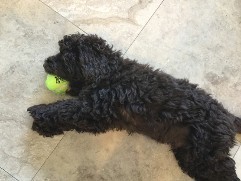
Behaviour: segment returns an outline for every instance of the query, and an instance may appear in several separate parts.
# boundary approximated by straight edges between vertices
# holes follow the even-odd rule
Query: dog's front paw
[[[54,111],[54,109],[49,106],[45,104],[39,104],[41,105],[36,105],[28,108],[27,110],[33,118],[34,119],[32,127],[32,131],[33,130],[46,137],[51,137],[55,135],[62,134],[63,134],[63,130],[59,127],[56,115],[56,113],[52,111]]]
[[[41,105],[37,105],[29,107],[27,110],[34,119],[35,120],[40,120],[44,111],[44,109],[46,106],[46,104],[39,104]]]
[[[41,109],[42,109],[48,105],[45,104],[38,104],[40,105],[35,105],[28,108],[27,111],[30,113],[35,113]]]
[[[38,132],[39,134],[44,136],[45,137],[54,137],[52,136],[62,134],[64,133],[63,130],[58,127],[58,125],[54,124],[54,122],[53,121],[39,120],[34,120],[33,124],[32,125],[32,130]]]

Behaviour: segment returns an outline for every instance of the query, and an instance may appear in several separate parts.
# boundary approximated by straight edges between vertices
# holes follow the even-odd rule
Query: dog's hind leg
[[[198,150],[194,150],[194,148],[187,147],[185,148],[184,147],[173,150],[176,158],[182,170],[197,181],[239,181],[235,171],[235,162],[229,157],[227,155],[222,157],[214,157],[208,154],[206,154],[199,152],[195,152]]]
[[[173,150],[175,156],[182,170],[192,177],[199,181],[240,181],[236,174],[235,169],[235,163],[232,158],[229,157],[229,148],[232,146],[234,137],[232,134],[218,134],[213,132],[209,132],[203,128],[195,125],[196,127],[191,129],[188,142],[184,146],[174,149]]]

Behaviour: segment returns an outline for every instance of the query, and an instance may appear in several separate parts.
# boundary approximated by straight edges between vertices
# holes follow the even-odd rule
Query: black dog
[[[102,39],[94,35],[73,34],[65,37],[59,43],[60,51],[57,55],[47,58],[44,64],[45,71],[50,74],[54,74],[71,82],[67,93],[77,98],[57,102],[47,105],[43,104],[30,107],[28,110],[34,119],[32,129],[45,136],[51,136],[64,133],[62,131],[74,130],[81,132],[102,133],[111,129],[122,130],[144,134],[162,143],[169,143],[179,164],[185,173],[199,181],[239,181],[235,171],[235,163],[229,156],[229,150],[234,146],[235,136],[236,132],[241,132],[241,119],[231,114],[219,103],[201,89],[185,80],[181,79],[176,79],[169,75],[159,70],[154,70],[147,65],[138,64],[137,62],[129,59],[124,59],[119,51],[115,51]]]

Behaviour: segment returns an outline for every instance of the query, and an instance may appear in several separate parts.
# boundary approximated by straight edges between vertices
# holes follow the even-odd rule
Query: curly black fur
[[[34,119],[32,129],[45,136],[51,136],[64,133],[62,131],[74,130],[81,132],[102,133],[112,129],[120,130],[124,129],[130,133],[135,132],[144,134],[160,142],[170,144],[177,160],[184,172],[199,181],[235,181],[239,180],[235,172],[235,163],[229,156],[229,149],[234,146],[234,141],[236,132],[241,132],[241,120],[230,113],[226,109],[203,90],[183,79],[177,79],[159,70],[154,70],[147,65],[138,64],[137,62],[129,59],[124,59],[119,51],[115,51],[102,39],[94,35],[72,34],[74,35],[64,36],[63,40],[59,41],[60,51],[57,55],[47,58],[44,64],[45,71],[50,74],[55,74],[70,82],[70,88],[67,93],[75,97],[75,98],[46,105],[44,104],[31,107],[28,110]]]

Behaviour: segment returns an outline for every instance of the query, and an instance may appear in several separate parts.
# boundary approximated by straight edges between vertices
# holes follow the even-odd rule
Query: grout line
[[[155,10],[148,20],[142,28],[138,34],[132,42],[128,47],[124,54],[122,55],[124,56],[135,41],[146,26],[149,22],[150,20],[162,4],[163,4],[164,0],[161,1],[161,2]],[[90,34],[88,33],[87,32],[76,25],[71,21],[67,18],[65,17],[55,10],[48,5],[43,2],[42,0],[37,0],[40,2],[44,5],[48,7],[48,8],[52,10],[56,13],[62,17],[78,29],[82,31],[86,34]]]
[[[241,147],[241,146],[240,144],[237,150],[233,156],[233,160],[234,159],[237,153]]]
[[[90,34],[88,33],[76,25],[71,21],[59,13],[48,5],[41,1],[42,0],[37,0],[40,2],[44,5],[48,7],[48,8],[52,10],[66,20],[74,26],[85,33],[86,34]]]
[[[44,162],[38,170],[34,175],[32,179],[30,180],[32,181],[33,181],[33,180],[39,172],[43,166],[46,162],[56,149],[65,136],[66,135],[64,135],[57,144],[48,156]]]
[[[163,0],[162,1],[158,6],[154,12],[150,17],[143,27],[142,28],[138,34],[129,46],[123,55],[124,56],[130,48],[135,41],[139,36],[143,30],[149,22],[159,8],[163,3],[165,1]]]
[[[11,174],[7,171],[1,167],[0,168],[1,169],[13,178],[18,181],[20,181],[16,178]]]
[[[129,46],[125,52],[124,54],[123,52],[123,56],[125,55],[132,45],[139,36],[143,30],[149,22],[156,12],[158,10],[165,0],[162,0],[162,1],[158,6],[154,12],[142,28],[138,34]],[[43,2],[41,1],[43,0],[37,0],[40,2],[44,5],[48,7],[48,8],[52,10],[56,13],[62,17],[74,26],[81,31],[82,31],[86,34],[90,34],[88,33],[87,32],[76,25],[71,21],[59,13],[48,5]],[[183,50],[178,49],[174,49],[175,51],[182,53],[185,55],[190,56],[190,54],[182,51]],[[220,59],[222,59],[221,57],[214,55],[216,57]],[[171,48],[167,46],[166,47],[166,48],[171,49],[172,49],[174,48]],[[204,48],[206,47],[201,47]]]
[[[86,34],[88,34],[88,33],[76,25],[68,19],[56,11],[48,5],[41,1],[41,0],[37,0],[44,5],[45,6],[46,6],[57,14],[61,16],[63,18],[68,22],[70,23],[75,27]],[[48,156],[44,162],[38,170],[34,175],[32,179],[30,180],[32,181],[36,176],[39,172],[46,162],[56,149],[60,143],[63,139],[65,135],[60,139],[60,140],[52,151]]]

